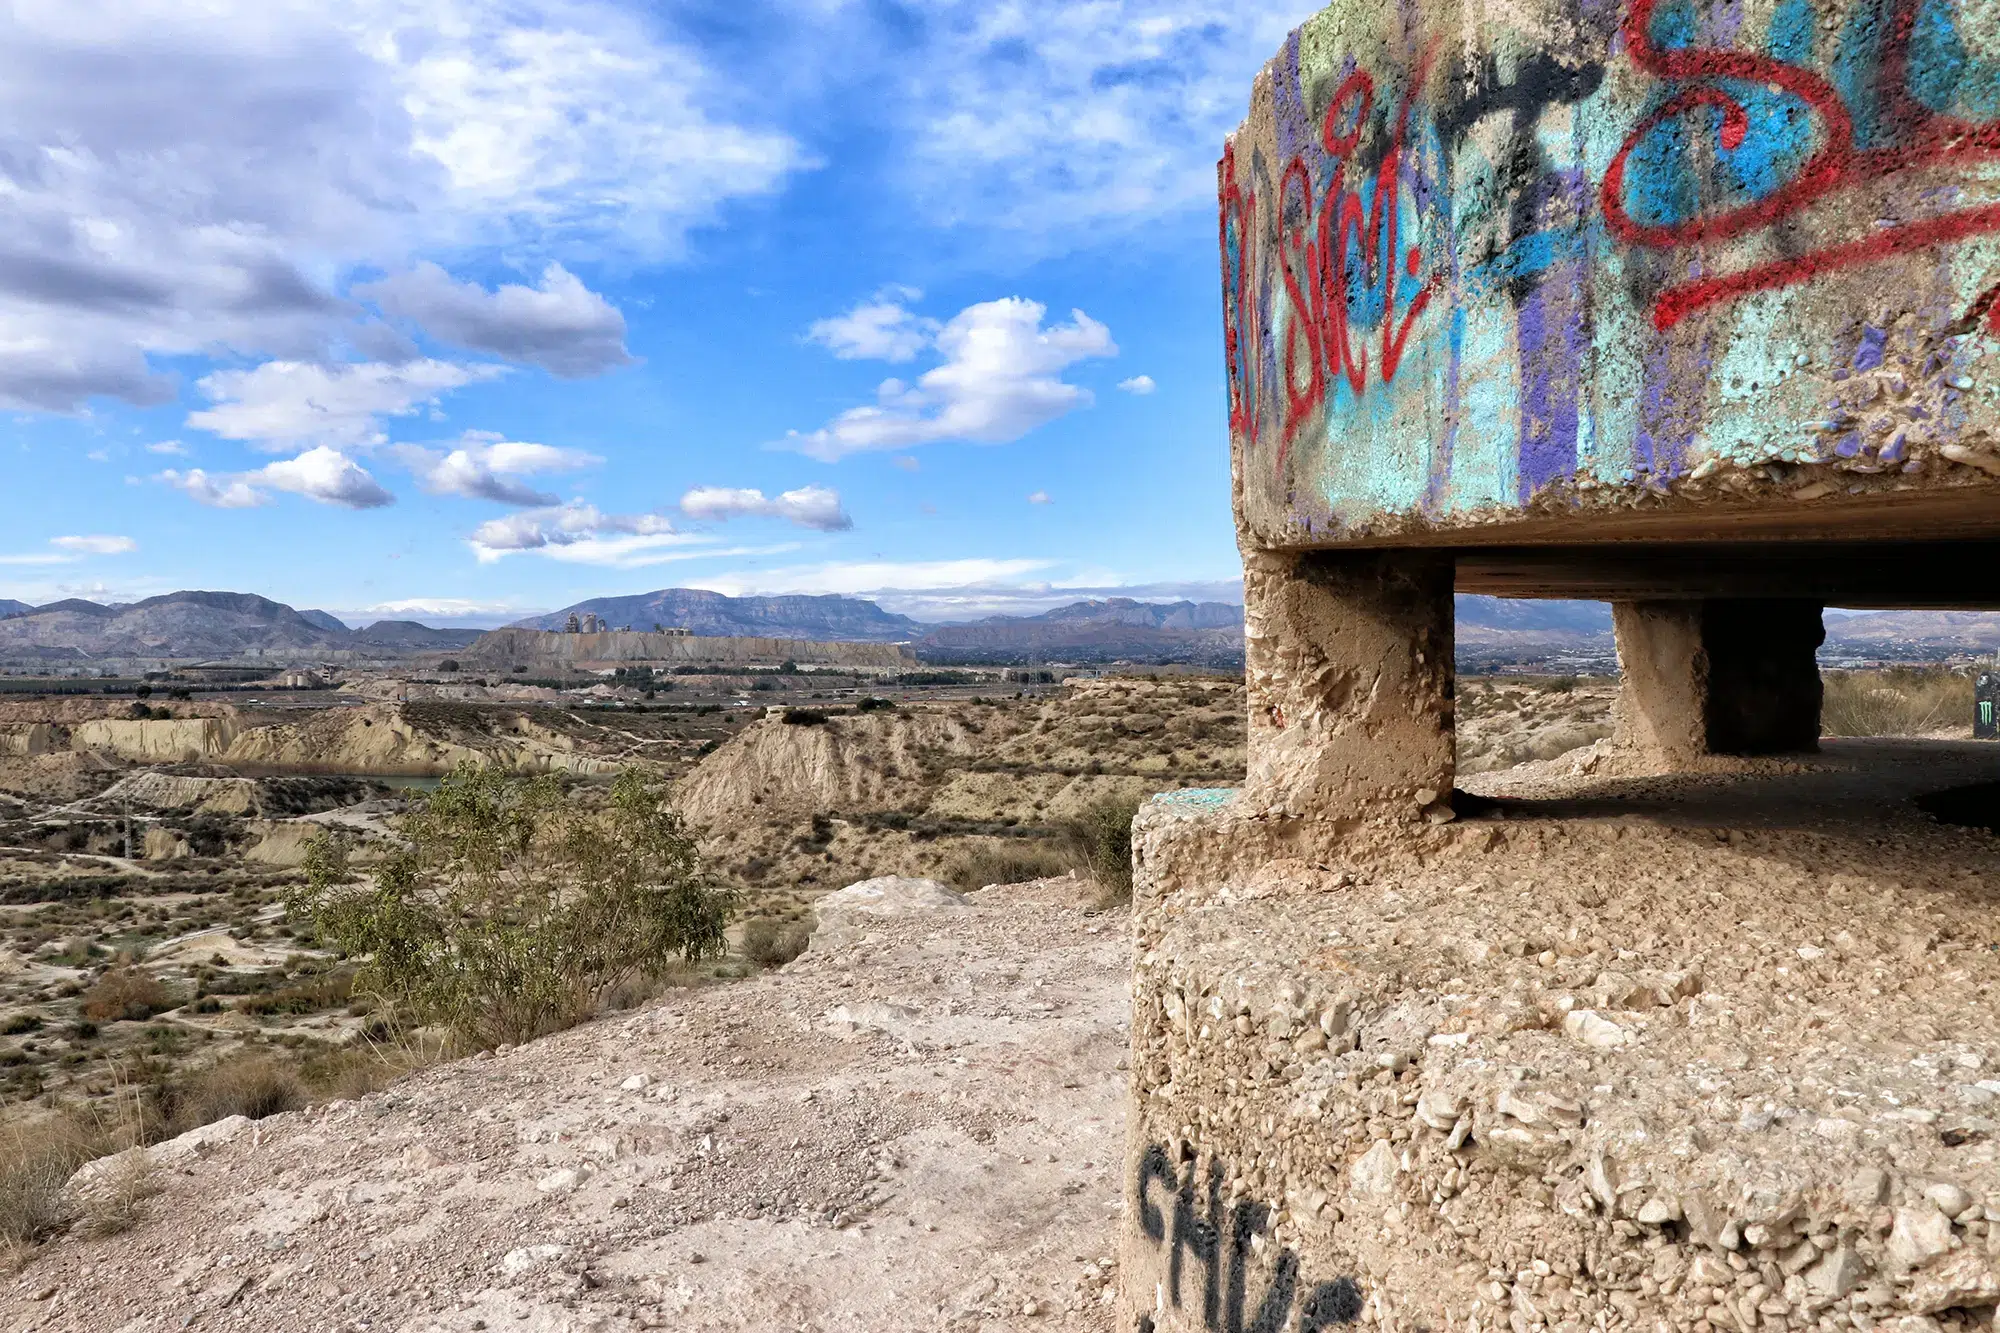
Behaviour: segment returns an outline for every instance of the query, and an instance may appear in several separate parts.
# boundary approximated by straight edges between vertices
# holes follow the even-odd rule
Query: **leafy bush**
[[[289,911],[312,920],[321,938],[366,961],[355,978],[355,990],[373,993],[420,1023],[445,1025],[459,1040],[478,1046],[523,1041],[582,1020],[608,990],[636,976],[722,952],[730,897],[706,885],[694,840],[657,790],[634,770],[619,775],[602,812],[581,810],[557,776],[523,777],[463,764],[413,809],[403,828],[408,844],[377,865],[372,882],[359,882],[348,872],[346,843],[328,833],[310,843],[304,863],[307,884],[292,897]]]
[[[870,696],[860,699],[855,706],[856,712],[864,714],[880,710],[894,710],[896,706],[893,700],[875,696]]]
[[[81,1010],[85,1018],[99,1022],[120,1021],[140,1021],[176,1006],[173,997],[160,980],[129,966],[108,969],[84,995]]]
[[[745,924],[742,940],[743,955],[763,967],[784,966],[804,952],[809,941],[809,930],[801,923],[786,924],[768,917],[759,917]]]
[[[782,722],[787,725],[800,726],[820,726],[828,724],[828,716],[823,710],[795,707],[786,709],[782,716]]]
[[[1913,736],[1937,731],[1970,729],[1973,709],[1972,678],[1937,666],[1853,672],[1833,671],[1823,673],[1822,733],[1834,737]]]
[[[1130,799],[1105,801],[1062,823],[1059,841],[1073,868],[1095,881],[1100,889],[1099,908],[1107,907],[1130,901],[1132,886],[1131,826],[1139,803]]]

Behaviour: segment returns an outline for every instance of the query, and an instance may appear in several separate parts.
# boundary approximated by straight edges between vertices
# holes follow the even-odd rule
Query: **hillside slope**
[[[1128,1006],[1125,918],[1066,907],[1062,882],[899,915],[854,917],[845,947],[824,938],[791,967],[739,984],[671,994],[662,1004],[487,1057],[434,1068],[362,1101],[209,1128],[204,1151],[182,1141],[151,1150],[162,1189],[129,1235],[55,1242],[0,1294],[0,1325],[71,1330],[198,1327],[293,1333],[330,1329],[627,1333],[640,1328],[849,1331],[991,1327],[1110,1330],[1111,1224],[1119,1209]]]

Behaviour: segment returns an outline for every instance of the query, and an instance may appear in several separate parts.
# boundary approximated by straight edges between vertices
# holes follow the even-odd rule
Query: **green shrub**
[[[634,770],[619,775],[603,811],[580,810],[556,775],[527,778],[464,764],[414,807],[403,828],[408,844],[376,866],[372,881],[357,883],[347,870],[346,843],[327,833],[310,844],[303,867],[307,882],[291,899],[289,911],[312,921],[320,937],[364,961],[355,979],[355,991],[376,994],[404,1017],[448,1028],[460,1041],[478,1047],[530,1039],[586,1018],[606,992],[631,978],[722,952],[730,897],[705,882],[695,842],[656,788]]]
[[[863,697],[855,704],[855,712],[863,714],[879,710],[894,710],[896,706],[894,701],[889,699],[875,696]]]
[[[764,967],[775,967],[787,964],[805,952],[811,932],[801,923],[786,924],[768,917],[759,917],[746,923],[741,940],[744,957]]]
[[[782,722],[787,725],[800,726],[819,726],[828,724],[828,716],[823,710],[795,707],[786,709],[782,716]]]
[[[1107,800],[1062,823],[1059,841],[1073,868],[1094,881],[1100,888],[1099,907],[1104,908],[1130,901],[1132,886],[1131,826],[1139,803],[1133,800]]]

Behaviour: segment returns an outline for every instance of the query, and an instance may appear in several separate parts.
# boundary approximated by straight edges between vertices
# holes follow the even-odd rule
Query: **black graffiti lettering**
[[[1138,1178],[1138,1194],[1140,1221],[1143,1232],[1150,1239],[1157,1242],[1166,1239],[1166,1220],[1162,1210],[1148,1198],[1148,1186],[1156,1180],[1171,1187],[1177,1175],[1164,1148],[1154,1143],[1147,1148],[1141,1159]]]
[[[1275,1264],[1272,1279],[1259,1303],[1255,1316],[1247,1326],[1244,1321],[1247,1279],[1252,1237],[1264,1230],[1269,1211],[1262,1204],[1239,1204],[1231,1212],[1230,1272],[1223,1323],[1224,1333],[1279,1333],[1290,1314],[1296,1287],[1297,1258],[1290,1250],[1283,1251]]]
[[[1204,1267],[1200,1327],[1213,1333],[1287,1333],[1296,1310],[1301,1319],[1297,1333],[1312,1333],[1357,1321],[1364,1301],[1358,1281],[1346,1276],[1313,1285],[1300,1304],[1300,1259],[1294,1250],[1282,1247],[1271,1264],[1270,1276],[1252,1310],[1249,1290],[1254,1238],[1266,1233],[1271,1215],[1268,1205],[1246,1201],[1225,1209],[1222,1196],[1226,1172],[1221,1162],[1211,1158],[1204,1173],[1188,1151],[1178,1165],[1165,1147],[1153,1144],[1140,1155],[1135,1180],[1142,1234],[1168,1246],[1166,1294],[1175,1309],[1183,1308],[1182,1271],[1189,1254]],[[1173,1188],[1172,1226],[1149,1190],[1156,1183]],[[1135,1315],[1137,1333],[1153,1333],[1156,1323],[1150,1314]]]
[[[1216,1328],[1220,1294],[1220,1223],[1222,1216],[1221,1192],[1223,1173],[1220,1162],[1211,1161],[1208,1174],[1208,1206],[1206,1219],[1195,1214],[1195,1174],[1192,1170],[1182,1178],[1176,1199],[1169,1265],[1169,1296],[1176,1308],[1182,1304],[1181,1277],[1184,1252],[1191,1252],[1203,1263],[1203,1318],[1205,1327]]]
[[[1342,1277],[1336,1280],[1317,1284],[1308,1294],[1303,1306],[1299,1333],[1316,1333],[1335,1326],[1355,1323],[1361,1316],[1363,1299],[1359,1286],[1351,1277]]]

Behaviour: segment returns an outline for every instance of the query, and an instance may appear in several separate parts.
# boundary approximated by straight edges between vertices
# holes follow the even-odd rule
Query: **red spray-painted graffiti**
[[[1252,249],[1254,242],[1255,194],[1238,181],[1233,145],[1226,145],[1220,167],[1220,246],[1224,264],[1224,333],[1229,402],[1229,424],[1233,435],[1254,443],[1257,432],[1255,390],[1249,359],[1254,349],[1245,342],[1256,337],[1257,322],[1253,281]]]
[[[1351,72],[1330,100],[1321,127],[1321,143],[1329,158],[1327,188],[1316,212],[1316,228],[1290,221],[1314,218],[1312,175],[1301,157],[1292,158],[1281,180],[1279,261],[1293,319],[1287,323],[1281,364],[1287,401],[1285,439],[1278,462],[1310,412],[1324,404],[1329,381],[1343,375],[1357,399],[1367,393],[1369,354],[1351,335],[1350,277],[1384,290],[1377,372],[1382,383],[1393,383],[1414,325],[1431,300],[1438,279],[1425,280],[1397,320],[1393,302],[1401,270],[1416,279],[1424,269],[1421,245],[1400,249],[1401,170],[1410,117],[1431,62],[1427,55],[1413,72],[1392,126],[1389,147],[1376,169],[1368,202],[1348,178],[1374,105],[1374,81],[1366,71]],[[1305,356],[1304,374],[1300,367],[1301,342]],[[1299,207],[1291,210],[1295,190]]]
[[[1911,95],[1908,85],[1909,51],[1919,0],[1894,0],[1876,73],[1876,99],[1885,121],[1897,127],[1900,142],[1891,147],[1857,148],[1851,111],[1831,82],[1809,70],[1765,55],[1697,47],[1667,49],[1656,43],[1651,28],[1658,0],[1636,0],[1623,23],[1623,42],[1634,63],[1659,78],[1703,81],[1671,97],[1633,127],[1607,170],[1600,191],[1601,211],[1612,234],[1628,244],[1660,248],[1735,237],[1785,221],[1827,195],[1913,167],[2000,155],[2000,125],[1970,122],[1932,110]],[[1627,211],[1627,168],[1631,156],[1655,129],[1702,107],[1720,112],[1718,140],[1725,151],[1742,147],[1751,125],[1742,102],[1712,81],[1729,79],[1777,89],[1807,106],[1819,123],[1819,144],[1790,180],[1759,198],[1720,212],[1669,222],[1642,224]],[[1756,292],[1807,282],[1822,275],[2000,229],[2000,206],[1982,206],[1875,229],[1864,238],[1826,246],[1733,273],[1698,277],[1668,287],[1656,297],[1652,321],[1663,332],[1697,310]]]
[[[1343,378],[1357,399],[1367,394],[1371,367],[1382,384],[1394,382],[1417,322],[1429,305],[1441,278],[1435,273],[1425,279],[1422,244],[1403,245],[1402,172],[1411,115],[1431,61],[1419,61],[1390,127],[1388,148],[1370,175],[1352,179],[1374,107],[1375,83],[1366,71],[1350,72],[1328,105],[1319,130],[1326,156],[1323,192],[1316,201],[1313,173],[1302,156],[1293,156],[1281,174],[1274,206],[1278,222],[1277,261],[1290,311],[1279,354],[1286,413],[1276,464],[1281,471],[1293,438],[1314,411],[1324,406],[1330,385]],[[1258,202],[1249,183],[1240,178],[1233,146],[1226,148],[1219,170],[1219,235],[1224,267],[1224,325],[1232,431],[1251,444],[1258,435],[1256,359],[1262,346],[1262,316],[1256,291],[1259,268],[1255,249]],[[1379,346],[1371,355],[1366,334],[1358,337],[1352,304],[1357,289],[1379,301]],[[1419,283],[1398,311],[1398,290],[1406,277]]]

